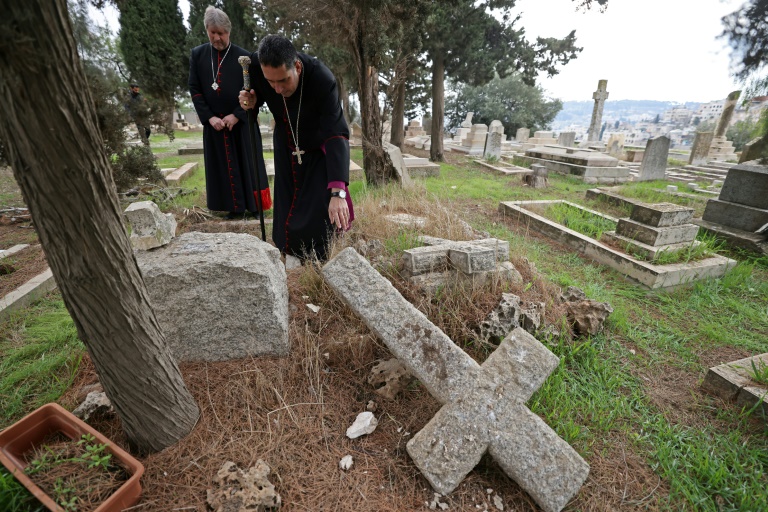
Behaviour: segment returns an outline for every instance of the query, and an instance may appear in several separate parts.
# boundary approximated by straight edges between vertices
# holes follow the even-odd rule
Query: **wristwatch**
[[[331,192],[331,197],[338,197],[344,199],[347,197],[347,192],[344,190],[339,190],[341,191]]]

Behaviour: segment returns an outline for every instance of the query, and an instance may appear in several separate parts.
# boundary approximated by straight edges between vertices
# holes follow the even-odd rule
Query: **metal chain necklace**
[[[301,155],[305,153],[305,151],[300,150],[298,139],[299,121],[301,105],[303,94],[303,82],[304,84],[303,76],[303,62],[302,65],[302,72],[300,78],[301,82],[299,104],[297,114],[296,131],[293,130],[287,105],[284,95],[282,97],[286,111],[286,115],[288,119],[290,131],[294,143],[295,149],[292,153],[295,157],[296,155],[298,164],[301,165],[302,161]]]
[[[214,73],[213,54],[214,47],[211,43],[211,66],[213,77],[213,82],[211,86],[215,92],[219,87],[217,80],[221,67],[231,47],[231,41],[228,46],[224,56],[219,63],[217,70]]]

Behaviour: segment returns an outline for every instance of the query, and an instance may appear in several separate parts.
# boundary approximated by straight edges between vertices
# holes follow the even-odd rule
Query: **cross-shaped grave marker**
[[[578,491],[588,475],[589,467],[576,451],[537,416],[528,410],[525,403],[558,364],[558,358],[523,329],[515,329],[481,366],[456,345],[409,302],[359,254],[349,247],[326,264],[322,271],[325,281],[365,322],[392,352],[443,406],[433,419],[407,443],[407,451],[434,489],[444,495],[453,491],[476,465],[487,450],[507,474],[519,484],[546,511],[560,511]]]

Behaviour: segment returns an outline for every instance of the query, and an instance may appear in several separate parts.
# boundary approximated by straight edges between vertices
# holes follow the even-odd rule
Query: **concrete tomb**
[[[755,379],[754,371],[763,372],[768,366],[768,352],[756,356],[750,357],[713,367],[708,370],[702,386],[704,390],[726,400],[735,401],[738,407],[748,409],[757,408],[764,417],[768,417],[768,386],[760,383]]]
[[[501,155],[502,144],[504,140],[504,128],[502,123],[495,119],[490,125],[485,148],[484,157],[486,159],[493,159],[497,160],[500,159]]]
[[[648,140],[642,162],[639,170],[638,181],[661,180],[665,179],[666,175],[666,169],[669,153],[670,139],[665,136],[660,136]]]
[[[175,218],[172,213],[163,214],[157,205],[151,201],[141,201],[130,204],[124,212],[125,217],[131,227],[130,241],[134,249],[145,250],[156,248],[167,244],[174,238],[177,225]]]
[[[484,151],[486,139],[488,132],[488,127],[484,124],[474,124],[466,135],[462,138],[460,146],[451,146],[451,150],[460,152],[472,156],[482,155]]]
[[[577,148],[568,148],[557,146],[544,146],[527,150],[521,159],[534,163],[545,165],[549,171],[578,176],[587,183],[616,184],[629,181],[629,168],[618,166],[618,159],[593,150]]]
[[[285,270],[278,249],[254,236],[240,233],[209,233],[189,232],[181,235],[162,248],[135,253],[139,268],[143,276],[155,313],[176,361],[221,361],[261,355],[287,355],[289,351],[288,328],[288,294]]]
[[[429,423],[407,443],[406,448],[413,461],[437,492],[444,494],[452,492],[488,451],[505,473],[514,480],[547,512],[559,512],[578,492],[588,475],[589,465],[543,421],[524,404],[558,365],[558,358],[532,336],[519,327],[511,332],[482,365],[478,364],[412,305],[362,257],[351,248],[347,248],[326,264],[322,271],[325,280],[331,287],[385,344],[391,351],[443,406]]]
[[[530,129],[526,128],[519,128],[516,133],[515,139],[518,143],[522,143],[527,142],[530,136]]]
[[[702,219],[697,223],[704,228],[722,238],[726,239],[730,244],[763,254],[768,254],[768,235],[762,230],[768,222],[768,166],[758,165],[754,161],[732,167],[729,171],[717,199],[710,199],[707,203]]]

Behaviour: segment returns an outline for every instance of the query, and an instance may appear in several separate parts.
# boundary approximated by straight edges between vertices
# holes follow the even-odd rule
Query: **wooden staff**
[[[255,195],[259,215],[261,230],[262,240],[266,242],[264,215],[261,198],[261,193],[262,189],[260,181],[260,173],[256,151],[256,141],[254,113],[255,109],[247,110],[251,150],[252,161],[256,176],[257,193]],[[243,69],[243,90],[250,91],[250,78],[249,69],[251,62],[250,56],[242,56],[237,59]]]

